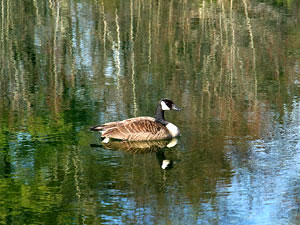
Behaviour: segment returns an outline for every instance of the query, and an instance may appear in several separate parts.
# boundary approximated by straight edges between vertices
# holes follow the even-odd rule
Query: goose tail
[[[99,125],[98,126],[90,127],[90,130],[93,131],[102,131],[103,130],[103,126]]]

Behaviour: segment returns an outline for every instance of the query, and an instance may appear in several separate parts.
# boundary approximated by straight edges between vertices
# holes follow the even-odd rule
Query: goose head
[[[176,106],[172,100],[168,99],[164,98],[166,99],[161,99],[159,103],[161,107],[161,110],[165,111],[169,110],[173,110],[177,111],[182,110]]]
[[[176,110],[177,111],[182,110],[176,106],[172,100],[165,98],[160,100],[157,106],[155,117],[155,120],[160,123],[166,126],[169,123],[165,120],[164,115],[164,111],[172,110]]]

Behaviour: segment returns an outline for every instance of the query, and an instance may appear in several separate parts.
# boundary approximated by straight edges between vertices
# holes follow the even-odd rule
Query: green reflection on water
[[[0,45],[0,192],[0,224],[32,224],[36,223],[55,224],[84,224],[126,223],[141,224],[252,223],[265,221],[261,215],[257,220],[244,218],[258,209],[255,203],[245,211],[238,207],[237,199],[227,202],[235,192],[242,193],[244,189],[260,193],[258,188],[250,189],[251,185],[234,188],[239,178],[238,171],[250,167],[245,176],[257,182],[257,172],[252,167],[251,149],[257,141],[273,139],[283,124],[293,121],[299,99],[299,1],[178,1],[14,1],[6,0],[1,2]],[[134,154],[122,151],[111,151],[100,147],[91,149],[90,145],[99,143],[98,137],[87,130],[91,125],[136,116],[153,115],[158,99],[169,97],[184,110],[180,113],[166,115],[167,119],[175,123],[183,134],[176,147],[148,154]],[[270,222],[292,223],[300,216],[296,209],[299,203],[294,197],[300,192],[295,187],[287,201],[294,210],[288,217],[266,218]],[[162,154],[175,162],[171,170],[162,170],[159,160]],[[246,200],[251,199],[252,195],[244,194]],[[275,206],[268,211],[276,212]],[[271,167],[266,174],[274,172]],[[248,180],[242,176],[241,181]]]

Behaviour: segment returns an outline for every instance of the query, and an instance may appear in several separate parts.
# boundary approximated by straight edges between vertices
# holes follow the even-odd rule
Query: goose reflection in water
[[[156,153],[156,156],[162,169],[171,169],[173,166],[173,161],[169,159],[166,158],[165,153],[166,150],[172,148],[176,146],[178,142],[178,138],[173,138],[168,140],[150,141],[112,141],[107,143],[95,144],[91,144],[91,147],[102,147],[106,149],[113,150],[121,150],[130,153],[135,154],[139,154]]]

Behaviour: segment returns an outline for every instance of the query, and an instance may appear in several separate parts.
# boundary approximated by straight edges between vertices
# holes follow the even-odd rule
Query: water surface
[[[265,1],[128,1],[20,1],[2,0],[0,8],[0,217],[0,224],[300,224],[300,162],[300,50],[300,6],[297,0]],[[120,146],[110,149],[100,145],[99,135],[89,131],[89,127],[101,123],[138,116],[153,116],[158,100],[164,97],[170,98],[184,110],[180,112],[166,112],[166,118],[180,127],[182,135],[174,147],[168,148],[160,144],[154,146]],[[163,160],[170,160],[171,166],[165,170],[161,167]]]

